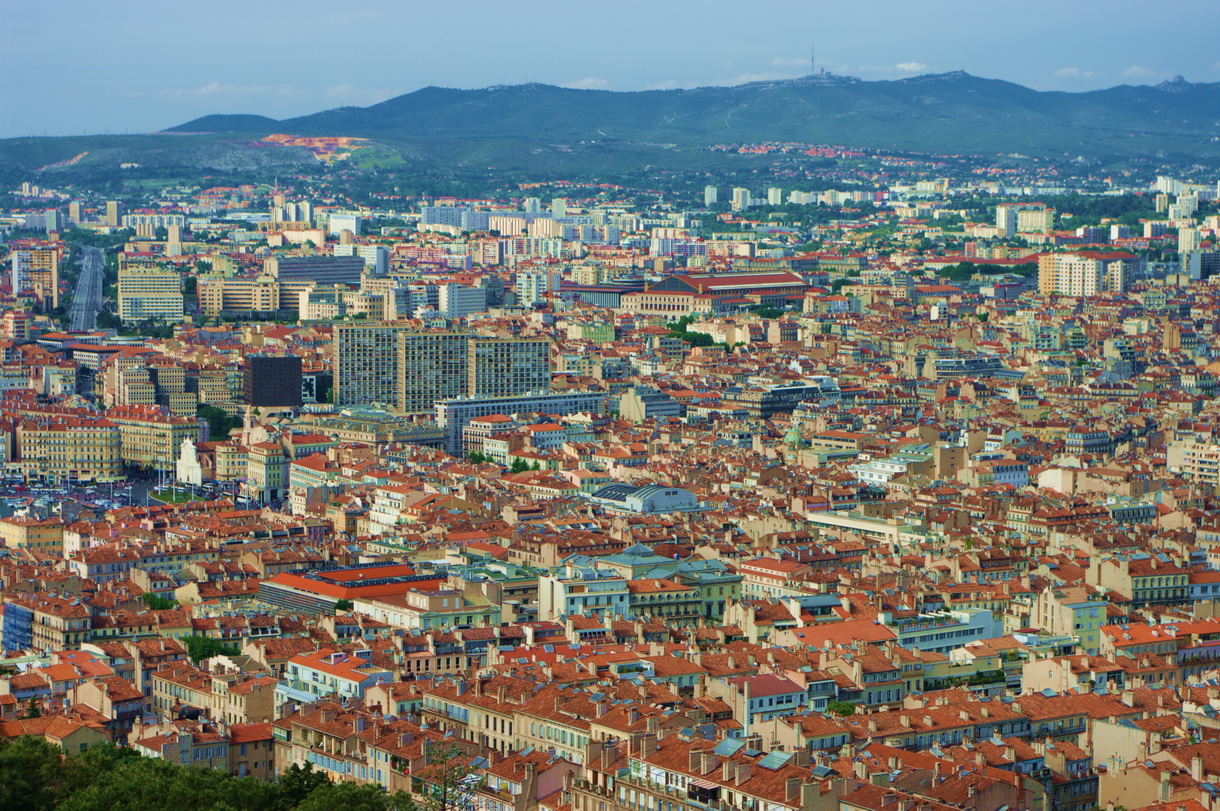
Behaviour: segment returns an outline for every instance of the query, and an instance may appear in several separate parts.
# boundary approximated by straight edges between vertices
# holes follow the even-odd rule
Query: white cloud
[[[726,80],[713,84],[731,86],[756,82],[779,81],[796,78],[796,74],[788,73],[756,72],[747,72]]]
[[[931,66],[914,60],[893,65],[878,65],[874,64],[858,65],[843,65],[827,68],[831,73],[862,77],[871,77],[879,79],[887,79],[931,72]]]
[[[678,89],[686,86],[673,79],[669,79],[662,82],[657,83],[644,86],[643,90],[669,90]]]
[[[771,62],[772,67],[779,69],[808,69],[811,64],[810,59],[788,58],[776,57]]]
[[[1210,70],[1213,71],[1220,71],[1220,61],[1218,61],[1211,66]]]
[[[1054,75],[1059,78],[1068,78],[1075,79],[1092,78],[1096,77],[1097,73],[1091,70],[1082,69],[1078,67],[1064,67],[1055,71]]]
[[[561,87],[572,89],[583,89],[587,90],[594,89],[606,89],[608,86],[608,82],[605,78],[587,77],[578,80],[561,84]]]
[[[1145,67],[1133,65],[1123,70],[1122,75],[1129,78],[1155,78],[1164,76],[1165,74],[1159,71],[1153,70]]]

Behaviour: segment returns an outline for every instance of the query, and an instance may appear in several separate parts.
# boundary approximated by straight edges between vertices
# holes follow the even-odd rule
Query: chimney
[[[1205,775],[1204,772],[1204,763],[1202,757],[1197,755],[1191,758],[1190,765],[1190,773],[1192,778],[1197,782],[1204,782]]]
[[[646,757],[651,755],[657,751],[657,741],[655,733],[646,733],[640,737],[639,744],[641,756]]]
[[[734,778],[736,771],[736,764],[730,760],[725,760],[722,765],[721,781],[728,782]]]
[[[752,766],[750,763],[738,763],[737,766],[735,780],[735,785],[740,786],[750,779]]]
[[[801,777],[795,776],[787,779],[785,783],[785,801],[790,804],[797,803],[801,796]]]

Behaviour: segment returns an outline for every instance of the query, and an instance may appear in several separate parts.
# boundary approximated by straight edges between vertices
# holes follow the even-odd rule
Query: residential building
[[[182,277],[176,269],[155,267],[136,266],[119,269],[118,274],[118,313],[121,320],[130,323],[151,319],[158,320],[181,321],[184,313],[184,298],[182,292]]]

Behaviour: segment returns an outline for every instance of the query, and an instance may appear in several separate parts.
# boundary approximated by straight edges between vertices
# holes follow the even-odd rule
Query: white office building
[[[482,287],[469,287],[450,282],[446,284],[438,286],[438,310],[448,318],[463,318],[473,313],[482,312],[487,309],[487,289]]]

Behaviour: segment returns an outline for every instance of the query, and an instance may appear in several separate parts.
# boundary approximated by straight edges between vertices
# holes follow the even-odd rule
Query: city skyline
[[[812,48],[819,69],[873,81],[960,70],[1041,90],[1083,91],[1125,84],[1154,84],[1180,74],[1192,82],[1220,82],[1220,64],[1206,39],[1220,21],[1220,7],[1203,1],[1180,3],[1174,15],[1150,14],[1146,5],[1129,2],[1064,6],[1034,1],[1025,13],[981,29],[974,8],[958,0],[942,0],[912,8],[886,8],[882,25],[869,8],[788,2],[772,3],[765,14],[743,14],[725,2],[702,5],[697,14],[681,4],[620,3],[611,14],[541,3],[524,16],[518,10],[489,7],[457,27],[447,11],[415,4],[371,3],[339,15],[320,3],[306,3],[291,18],[276,9],[221,3],[216,12],[182,24],[145,1],[107,9],[82,6],[69,15],[50,17],[26,6],[10,9],[0,51],[0,71],[11,80],[0,84],[1,137],[155,132],[211,113],[254,113],[281,119],[343,106],[366,106],[431,85],[464,88],[535,82],[577,88],[628,91],[722,85],[793,78],[810,73]],[[588,47],[592,31],[601,47]]]

